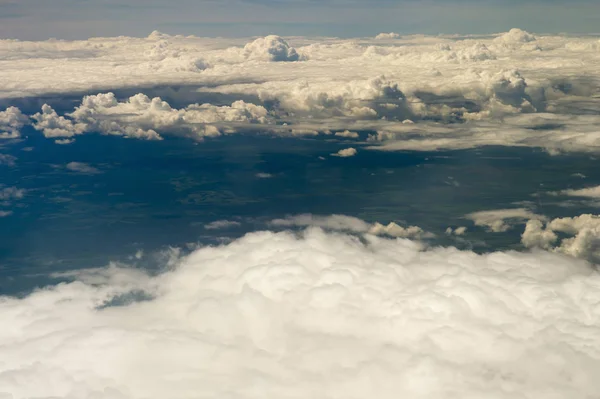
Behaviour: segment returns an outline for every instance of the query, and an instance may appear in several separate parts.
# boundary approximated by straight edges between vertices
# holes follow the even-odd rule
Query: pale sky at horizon
[[[355,0],[225,0],[221,1],[207,0],[194,1],[190,0],[94,0],[0,0],[0,37],[37,40],[49,38],[76,39],[97,36],[145,36],[155,29],[172,34],[191,34],[201,36],[247,36],[271,34],[316,36],[321,35],[346,37],[371,36],[381,32],[392,31],[404,34],[418,33],[433,34],[441,33],[478,34],[501,32],[516,27],[538,33],[600,33],[600,1],[491,0],[485,1],[455,0],[450,1],[382,0],[363,1]]]

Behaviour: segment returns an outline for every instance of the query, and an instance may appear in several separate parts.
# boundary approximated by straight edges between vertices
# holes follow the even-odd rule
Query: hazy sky
[[[123,35],[144,36],[156,29],[173,34],[191,34],[207,36],[244,36],[274,33],[282,35],[329,35],[346,37],[373,35],[383,31],[392,31],[401,33],[494,33],[516,27],[535,32],[550,33],[564,32],[577,33],[597,33],[600,29],[600,2],[596,0],[482,0],[432,0],[428,1],[408,0],[165,0],[0,0],[0,37],[25,39],[70,38]]]

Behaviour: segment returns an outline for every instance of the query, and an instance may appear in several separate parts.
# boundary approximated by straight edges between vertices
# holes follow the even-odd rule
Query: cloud
[[[265,179],[272,178],[273,176],[273,175],[269,173],[260,172],[256,174],[256,178],[257,177],[261,179]]]
[[[553,219],[545,224],[540,220],[530,220],[527,224],[521,240],[524,246],[531,248],[537,247],[554,251],[576,257],[590,260],[596,262],[600,261],[600,215],[584,214],[579,216]],[[555,233],[561,233],[560,237]],[[563,238],[566,234],[567,238]]]
[[[356,132],[354,132],[347,130],[339,132],[334,133],[336,134],[334,135],[338,137],[351,138],[359,138],[359,134]]]
[[[12,211],[0,211],[0,217],[6,217],[12,215]]]
[[[580,189],[572,189],[564,190],[560,192],[561,194],[571,196],[577,197],[600,198],[600,186],[593,186],[595,187],[591,187]]]
[[[416,242],[370,237],[363,239],[313,228],[300,234],[256,232],[225,246],[199,248],[187,257],[175,259],[163,274],[148,276],[140,270],[113,266],[70,274],[76,281],[38,290],[22,298],[4,297],[0,298],[0,324],[7,327],[0,329],[0,392],[9,397],[106,398],[224,397],[308,397],[319,391],[324,397],[481,397],[509,398],[517,392],[524,397],[593,397],[600,389],[597,373],[600,358],[594,327],[600,323],[598,311],[600,276],[588,263],[546,252],[477,254],[448,247],[423,250]]]
[[[16,163],[15,162],[17,158],[11,155],[7,154],[1,154],[0,152],[0,165],[5,165],[10,167],[15,166]]]
[[[65,137],[70,138],[83,133],[96,132],[108,135],[115,135],[139,139],[158,140],[162,139],[157,131],[165,131],[172,134],[184,134],[198,139],[208,136],[220,135],[219,124],[236,123],[242,124],[267,123],[268,115],[266,108],[239,100],[228,106],[216,106],[209,104],[192,104],[183,109],[175,109],[158,97],[151,98],[141,93],[132,96],[125,101],[119,102],[113,93],[103,93],[84,97],[80,105],[71,113],[67,114],[68,119],[58,115],[50,106],[44,105],[42,112],[32,117],[39,122],[33,125],[35,129],[40,130],[47,138]]]
[[[530,220],[545,220],[545,216],[538,215],[525,208],[516,208],[514,209],[501,209],[486,211],[480,211],[467,214],[465,217],[473,221],[476,226],[483,226],[493,232],[504,232],[510,229],[513,223],[524,223]]]
[[[243,50],[244,54],[247,58],[277,62],[286,61],[298,61],[300,58],[296,50],[292,47],[281,37],[274,35],[270,35],[265,37],[257,39],[252,42],[245,45]]]
[[[0,189],[0,200],[6,201],[17,200],[21,199],[24,197],[25,191],[24,189],[17,189],[19,188],[12,186],[14,187],[7,187]]]
[[[0,112],[0,139],[15,138],[20,137],[20,129],[28,123],[28,117],[22,114],[19,108],[11,106],[5,110]]]
[[[513,28],[508,32],[501,34],[494,39],[494,41],[502,43],[510,44],[521,43],[527,43],[535,41],[536,37],[528,32],[517,28]]]
[[[452,227],[448,227],[445,232],[448,235],[453,235],[460,236],[464,235],[467,230],[468,229],[464,226],[461,226],[454,229]]]
[[[241,223],[236,221],[222,220],[218,220],[204,225],[204,229],[210,230],[225,229],[235,227],[237,227],[241,225]]]
[[[376,40],[381,40],[396,39],[400,38],[400,35],[396,33],[392,32],[388,33],[380,33],[377,35],[375,37]]]
[[[378,222],[370,224],[358,218],[344,215],[335,215],[326,216],[307,214],[302,214],[279,219],[275,219],[269,222],[269,225],[279,227],[318,227],[330,230],[346,232],[369,234],[380,236],[386,236],[402,238],[414,238],[418,239],[432,237],[432,234],[424,231],[419,226],[414,226],[402,227],[394,222],[384,225]]]
[[[54,141],[56,145],[57,144],[60,145],[66,145],[71,144],[76,140],[72,139],[58,139]]]
[[[79,173],[84,174],[97,174],[102,173],[100,170],[88,164],[79,162],[70,162],[65,166],[68,170]]]
[[[342,149],[337,152],[338,153],[331,154],[332,156],[341,157],[351,157],[356,155],[357,154],[357,150],[354,148],[345,148],[347,149]]]
[[[598,39],[593,37],[553,36],[534,36],[522,30],[514,29],[502,35],[474,37],[438,36],[403,36],[393,40],[293,37],[295,48],[277,35],[250,40],[246,38],[204,38],[156,33],[146,37],[93,38],[88,40],[28,42],[9,40],[0,41],[0,56],[5,66],[0,77],[0,100],[9,105],[13,99],[91,93],[74,112],[56,113],[50,101],[34,118],[34,126],[48,137],[64,140],[92,131],[129,137],[157,139],[171,132],[196,138],[246,130],[288,135],[370,131],[371,151],[462,149],[488,145],[540,147],[554,154],[569,151],[600,152],[600,140],[595,133],[600,122]],[[28,119],[12,106],[1,114],[6,136],[15,136]],[[253,130],[251,124],[266,125]],[[121,98],[123,90],[131,97]]]

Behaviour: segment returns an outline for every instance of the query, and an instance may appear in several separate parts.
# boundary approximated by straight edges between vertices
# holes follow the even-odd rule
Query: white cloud
[[[400,35],[396,33],[392,32],[388,32],[390,33],[381,33],[375,36],[376,41],[377,40],[396,39],[400,38]]]
[[[263,131],[279,134],[314,134],[331,131],[375,130],[371,149],[392,150],[426,150],[468,148],[486,145],[541,147],[554,154],[564,151],[599,152],[600,144],[597,127],[600,122],[598,39],[593,37],[535,36],[517,29],[496,37],[406,36],[387,41],[374,39],[292,38],[296,50],[279,36],[250,39],[202,38],[153,34],[145,38],[95,38],[83,41],[48,41],[42,42],[0,41],[0,54],[5,67],[0,77],[0,98],[30,97],[49,93],[60,94],[77,92],[102,93],[81,104],[79,113],[55,115],[50,107],[38,115],[36,126],[49,137],[70,138],[93,129],[103,133],[144,138],[160,138],[162,128],[199,138],[242,129],[247,121],[222,116],[236,113],[236,99],[243,99],[250,123],[268,124]],[[140,92],[151,92],[155,86],[199,87],[198,98],[222,97],[231,100],[232,106],[201,104],[199,109],[163,107],[163,99],[133,97],[127,100],[100,97],[104,91],[140,87]],[[10,136],[17,134],[20,126],[3,130]],[[11,119],[26,123],[26,117],[11,115]],[[296,60],[304,62],[274,62]]]
[[[514,28],[507,32],[500,35],[494,39],[497,42],[505,43],[509,44],[520,43],[526,43],[531,42],[536,40],[536,37],[528,32],[517,28]]]
[[[71,144],[76,140],[72,139],[57,139],[56,141],[55,139],[55,144],[62,145],[66,145]]]
[[[265,37],[259,38],[245,45],[243,50],[246,57],[250,59],[254,59],[278,62],[279,61],[298,61],[300,57],[295,49],[288,44],[283,38],[275,35],[270,35]]]
[[[106,398],[225,397],[247,398],[320,396],[354,398],[479,397],[510,398],[517,392],[523,397],[592,397],[600,391],[597,369],[600,365],[600,349],[595,328],[599,324],[600,276],[588,263],[546,252],[477,254],[452,248],[424,250],[409,240],[390,240],[370,236],[363,241],[354,237],[311,229],[302,234],[258,232],[224,246],[202,248],[169,266],[166,273],[150,277],[139,270],[110,267],[71,274],[79,281],[40,290],[22,298],[1,297],[0,307],[0,392],[9,397]]]
[[[22,114],[19,108],[15,107],[9,107],[5,110],[0,112],[0,139],[15,138],[20,137],[20,132],[21,128],[27,124],[28,120],[27,116]]]
[[[561,194],[571,196],[577,197],[600,198],[600,186],[593,186],[595,187],[591,187],[580,189],[574,189],[564,190],[560,192]]]
[[[356,155],[357,154],[357,150],[354,148],[345,148],[347,149],[342,149],[337,152],[338,153],[331,154],[332,156],[341,157],[351,157]]]
[[[359,138],[359,134],[356,132],[354,132],[347,130],[339,132],[334,133],[336,134],[334,135],[338,137],[351,138]]]
[[[454,229],[452,227],[448,227],[445,232],[448,235],[453,235],[460,236],[464,235],[467,230],[468,229],[464,226],[461,226]]]
[[[377,222],[369,229],[368,233],[380,236],[386,236],[402,238],[415,238],[430,237],[432,234],[426,234],[420,227],[416,226],[410,226],[405,228],[391,221],[388,225],[383,225]]]
[[[270,226],[285,227],[318,227],[330,230],[357,233],[361,233],[402,238],[425,238],[434,236],[431,233],[423,231],[420,227],[414,226],[402,227],[394,222],[384,225],[378,222],[370,224],[358,218],[344,215],[335,215],[326,216],[307,214],[301,214],[280,219],[276,219],[269,222]]]
[[[541,221],[529,221],[522,236],[522,242],[526,247],[533,248],[537,247],[546,249],[576,257],[587,259],[596,262],[600,262],[600,216],[588,214],[584,214],[579,216],[553,219],[544,225]],[[569,236],[568,238],[560,238],[556,233]]]
[[[12,211],[0,211],[0,217],[6,217],[12,215]]]
[[[85,174],[98,174],[102,172],[97,168],[85,163],[79,162],[71,162],[66,165],[66,169],[67,169],[74,172]]]
[[[204,226],[205,229],[210,230],[225,229],[233,227],[237,227],[241,225],[241,223],[236,221],[222,220],[218,220],[212,222],[205,225]]]
[[[74,121],[58,115],[54,109],[45,103],[42,107],[42,112],[34,114],[32,117],[36,122],[32,125],[35,129],[43,132],[44,136],[48,138],[65,137],[72,137],[83,133],[86,129],[86,125],[79,123],[74,123]]]
[[[46,137],[70,137],[88,132],[98,132],[109,135],[119,135],[132,138],[155,140],[162,139],[156,131],[166,131],[173,134],[185,134],[198,139],[207,136],[220,135],[219,124],[229,122],[241,124],[267,123],[268,113],[264,107],[239,101],[234,102],[231,106],[214,106],[210,104],[192,104],[183,109],[175,109],[158,97],[152,98],[140,93],[129,98],[123,102],[119,102],[113,92],[84,97],[81,104],[71,113],[67,114],[69,119],[57,115],[51,107],[44,105],[43,112],[32,116],[39,122],[33,125],[37,130],[41,130]],[[226,131],[233,127],[226,127]]]
[[[473,221],[476,226],[482,226],[487,228],[493,232],[504,232],[510,229],[514,223],[524,223],[530,220],[545,220],[545,216],[538,215],[525,208],[516,208],[512,209],[501,209],[486,211],[480,211],[467,214],[465,217]]]
[[[24,189],[17,189],[19,188],[12,186],[14,187],[7,187],[0,189],[0,200],[6,201],[23,199],[22,198],[24,197],[25,191]]]

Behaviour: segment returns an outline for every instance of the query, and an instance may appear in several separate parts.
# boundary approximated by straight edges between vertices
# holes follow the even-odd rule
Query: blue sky
[[[144,36],[155,29],[174,34],[192,34],[206,36],[244,36],[274,33],[282,35],[329,35],[347,37],[372,35],[384,31],[394,31],[400,33],[494,33],[516,27],[539,33],[598,33],[600,29],[600,2],[587,0],[566,1],[562,0],[491,0],[483,1],[461,0],[432,0],[428,1],[410,0],[373,0],[369,1],[349,0],[106,0],[0,0],[0,36],[4,38],[34,39],[55,38],[78,38],[121,35]]]

